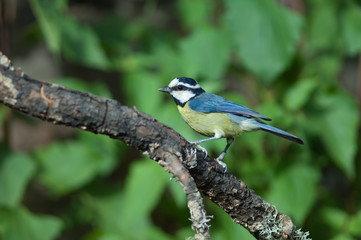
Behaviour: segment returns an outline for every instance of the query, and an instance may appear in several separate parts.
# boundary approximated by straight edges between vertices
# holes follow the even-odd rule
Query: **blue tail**
[[[301,139],[287,132],[272,126],[268,125],[264,123],[260,124],[259,125],[261,130],[268,132],[269,132],[276,135],[284,138],[291,141],[296,143],[301,144],[303,145],[304,143]]]

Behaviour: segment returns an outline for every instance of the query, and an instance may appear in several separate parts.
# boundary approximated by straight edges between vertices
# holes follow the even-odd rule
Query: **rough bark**
[[[200,193],[202,193],[225,211],[237,223],[243,226],[257,239],[307,239],[308,234],[296,229],[290,218],[280,212],[247,187],[245,183],[228,172],[224,172],[223,168],[215,161],[197,149],[171,128],[159,122],[151,116],[140,111],[122,105],[117,101],[82,92],[71,90],[59,85],[42,82],[32,79],[20,70],[12,67],[7,57],[0,53],[0,102],[11,108],[36,118],[56,124],[69,126],[92,132],[96,134],[103,134],[115,139],[119,139],[129,145],[134,147],[150,158],[156,161],[175,177],[177,178],[186,193],[193,223],[192,227],[196,232],[196,239],[209,239],[208,223],[209,219],[206,215]]]

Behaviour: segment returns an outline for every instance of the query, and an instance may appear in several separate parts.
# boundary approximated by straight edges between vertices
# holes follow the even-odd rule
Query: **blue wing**
[[[189,102],[189,107],[194,110],[199,112],[208,113],[214,113],[218,112],[236,114],[234,115],[249,117],[255,117],[260,118],[264,120],[270,121],[271,119],[256,112],[244,106],[235,103],[225,99],[217,95],[208,93],[203,93],[193,99]]]

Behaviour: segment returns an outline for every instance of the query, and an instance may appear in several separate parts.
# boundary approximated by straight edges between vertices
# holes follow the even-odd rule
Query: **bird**
[[[207,150],[198,144],[222,138],[226,138],[227,143],[225,148],[216,159],[226,170],[227,167],[223,160],[226,155],[229,148],[234,141],[234,137],[245,132],[250,132],[258,130],[262,130],[273,134],[302,145],[304,144],[303,140],[287,132],[267,124],[263,121],[271,121],[271,119],[242,105],[235,103],[215,94],[209,93],[202,89],[195,79],[184,77],[174,78],[167,86],[158,89],[158,90],[169,94],[173,97],[180,114],[186,123],[194,130],[200,134],[210,138],[190,142],[196,145],[207,154]]]

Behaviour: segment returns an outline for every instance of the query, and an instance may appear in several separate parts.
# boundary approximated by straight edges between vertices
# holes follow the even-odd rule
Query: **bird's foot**
[[[189,142],[192,144],[200,150],[205,153],[204,159],[205,158],[208,156],[208,152],[207,152],[206,148],[203,147],[198,144],[200,143],[194,142]]]
[[[223,162],[223,160],[226,154],[227,153],[223,151],[216,159],[217,162],[224,168],[224,172],[227,172],[227,167],[226,163]]]

